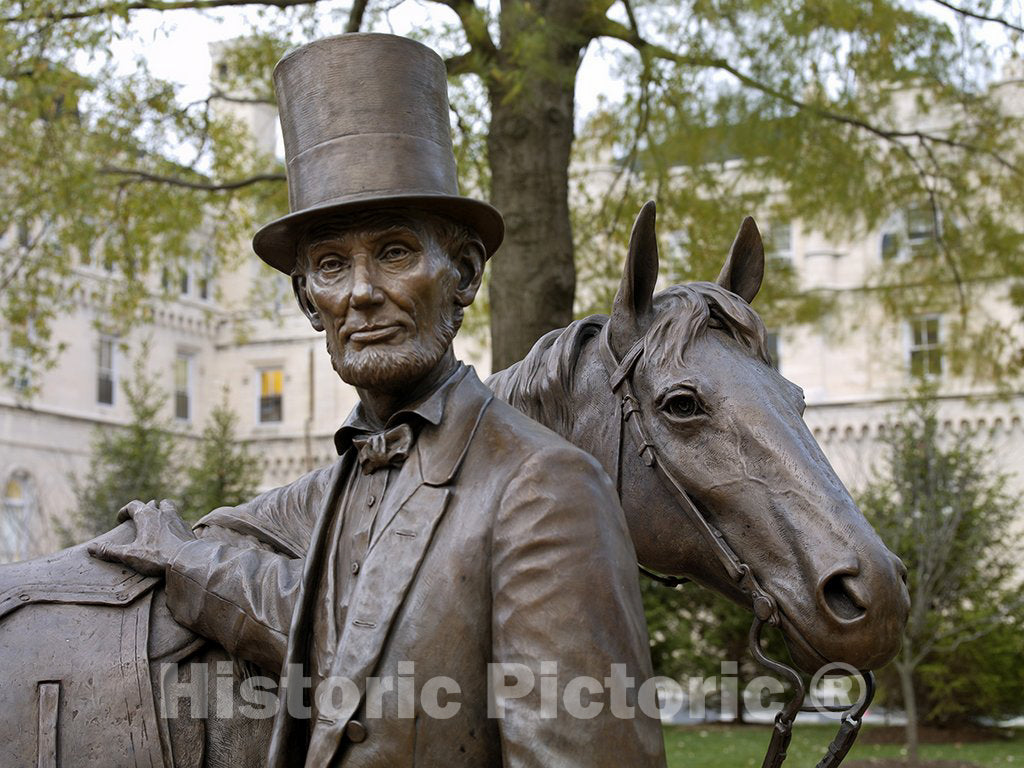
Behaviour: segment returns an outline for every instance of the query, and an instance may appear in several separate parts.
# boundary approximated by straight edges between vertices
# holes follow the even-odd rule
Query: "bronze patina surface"
[[[356,387],[361,403],[335,437],[340,456],[315,503],[277,506],[270,521],[249,516],[252,529],[311,530],[302,557],[197,539],[178,520],[171,505],[134,502],[124,509],[139,531],[133,544],[96,544],[92,552],[167,579],[167,604],[177,621],[268,670],[282,670],[280,699],[288,701],[304,677],[311,680],[307,717],[282,706],[275,719],[269,766],[534,765],[660,765],[664,760],[659,721],[638,709],[628,718],[606,709],[595,717],[545,716],[542,685],[506,701],[497,717],[487,691],[493,663],[514,665],[529,677],[606,678],[618,664],[627,678],[642,682],[652,675],[632,547],[621,509],[606,474],[592,457],[500,400],[454,357],[451,342],[480,286],[485,260],[500,238],[500,220],[488,205],[457,197],[442,62],[417,43],[388,36],[358,35],[321,40],[287,56],[277,68],[293,213],[261,230],[253,245],[262,258],[291,274],[297,300],[315,329],[324,333],[333,366],[342,380]],[[415,703],[436,679],[458,690],[456,712],[442,717],[389,699],[374,713],[369,680],[414,676]],[[320,696],[337,679],[360,693],[337,700]]]
[[[314,327],[324,331],[333,365],[360,392],[361,404],[338,433],[339,461],[238,507],[215,510],[191,533],[168,504],[129,504],[126,522],[90,547],[143,573],[88,558],[81,547],[0,570],[0,655],[20,684],[1,688],[0,763],[78,767],[263,765],[274,733],[273,765],[661,765],[663,758],[657,720],[643,717],[584,720],[540,717],[535,693],[511,704],[505,718],[487,717],[484,666],[491,660],[559,664],[559,678],[607,675],[609,663],[622,663],[639,682],[650,672],[629,529],[639,562],[664,574],[690,577],[759,611],[757,597],[766,598],[800,665],[810,672],[827,660],[871,669],[895,654],[907,607],[899,565],[862,518],[801,420],[802,397],[765,362],[763,324],[749,306],[763,276],[763,250],[754,224],[745,224],[718,281],[653,292],[658,265],[651,206],[640,214],[613,313],[582,320],[543,338],[522,362],[488,380],[494,393],[596,458],[596,462],[500,401],[455,360],[449,345],[502,231],[493,208],[458,196],[445,115],[443,132],[437,98],[444,93],[443,68],[420,45],[387,36],[363,35],[317,43],[285,59],[276,82],[319,86],[299,62],[333,68],[329,86],[302,102],[303,120],[284,120],[294,213],[262,229],[255,245],[263,258],[292,276],[297,298]],[[313,705],[307,717],[256,720],[238,715],[240,680],[256,672],[277,673],[285,659],[314,680],[337,674],[356,683],[357,697],[327,714]],[[188,682],[189,662],[227,662],[234,653],[233,717],[169,718],[165,702],[146,693],[160,688],[159,662],[182,662],[181,680]],[[424,681],[437,675],[459,678],[462,708],[453,718],[366,712],[370,679],[390,676],[414,678],[418,702]],[[388,109],[370,73],[374,40],[389,84],[409,69],[395,113],[360,121],[351,94]],[[406,140],[418,147],[425,133],[448,148],[393,168],[383,147]],[[374,152],[380,173],[345,175],[346,146]],[[64,661],[51,650],[78,645]],[[309,149],[318,163],[292,162]],[[430,113],[410,119],[410,105]],[[216,696],[217,678],[202,682]]]

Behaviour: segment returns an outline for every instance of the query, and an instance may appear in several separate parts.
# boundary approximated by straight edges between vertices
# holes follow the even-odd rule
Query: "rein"
[[[765,625],[780,626],[781,614],[775,598],[762,587],[750,566],[743,562],[718,529],[714,527],[696,506],[670,467],[658,459],[657,449],[650,439],[642,418],[642,411],[632,385],[632,374],[645,348],[643,336],[634,343],[621,360],[617,359],[609,340],[609,322],[600,333],[600,348],[609,376],[610,389],[619,399],[620,417],[614,456],[616,490],[621,494],[621,464],[625,430],[631,429],[639,457],[676,496],[685,514],[709,544],[727,574],[750,600],[754,617],[749,634],[749,647],[758,663],[790,681],[794,689],[794,694],[775,718],[771,740],[761,768],[779,768],[786,758],[796,716],[802,710],[806,689],[802,677],[794,668],[766,656],[761,645],[761,635]],[[839,730],[817,768],[836,768],[849,752],[858,734],[864,714],[874,695],[874,679],[871,671],[862,671],[866,696],[850,711],[828,707],[829,711],[844,712]],[[656,573],[639,564],[640,571],[659,582],[674,587],[688,580]]]

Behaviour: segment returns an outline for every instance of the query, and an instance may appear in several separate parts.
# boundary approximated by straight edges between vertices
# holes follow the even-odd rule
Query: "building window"
[[[32,383],[31,374],[31,359],[29,351],[22,347],[15,347],[12,352],[12,381],[14,390],[19,393],[27,393],[31,388]]]
[[[98,346],[97,375],[97,402],[101,404],[113,405],[114,401],[115,373],[114,368],[115,340],[110,337],[101,337]]]
[[[2,505],[0,509],[0,563],[7,563],[25,559],[30,556],[31,540],[29,525],[35,513],[35,496],[32,481],[26,472],[15,472],[4,481]]]
[[[769,361],[772,368],[777,371],[780,371],[779,341],[779,333],[776,331],[767,331],[766,336],[766,346],[769,357]]]
[[[913,254],[926,249],[936,240],[936,231],[935,216],[932,207],[923,205],[910,208],[906,213],[906,232],[908,246]]]
[[[185,296],[189,295],[190,291],[190,276],[188,268],[183,268],[180,273],[179,278],[179,291],[180,295]]]
[[[938,231],[935,212],[930,205],[916,205],[908,208],[892,216],[884,228],[881,244],[881,255],[883,260],[901,259],[905,260],[913,256],[925,255],[934,252]]]
[[[191,420],[192,363],[192,357],[184,353],[178,353],[174,365],[174,390],[175,418],[186,421]]]
[[[792,260],[792,227],[790,222],[779,220],[770,220],[767,225],[764,239],[765,253],[768,258],[788,261]]]
[[[198,298],[205,301],[211,299],[212,289],[212,280],[214,273],[214,261],[212,256],[208,252],[202,257],[196,282],[197,287]]]
[[[283,370],[279,368],[268,368],[260,371],[259,422],[264,423],[274,423],[283,421]]]
[[[920,378],[929,378],[941,375],[943,366],[943,352],[941,342],[941,317],[937,315],[928,315],[910,319],[907,324],[908,348],[908,365],[912,376]]]

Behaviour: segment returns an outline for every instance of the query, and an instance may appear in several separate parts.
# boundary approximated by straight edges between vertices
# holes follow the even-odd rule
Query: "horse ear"
[[[612,337],[626,347],[646,329],[649,322],[653,301],[653,296],[659,269],[659,260],[655,227],[656,207],[654,201],[648,201],[641,209],[632,229],[623,277],[614,301],[611,321]]]
[[[759,291],[764,275],[764,248],[761,236],[753,218],[748,216],[743,221],[726,262],[716,281],[718,285],[738,295],[750,304]]]

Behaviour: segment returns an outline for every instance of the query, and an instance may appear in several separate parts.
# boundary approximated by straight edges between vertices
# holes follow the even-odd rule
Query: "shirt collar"
[[[394,413],[385,424],[384,429],[390,428],[400,423],[407,423],[417,426],[424,422],[437,426],[441,423],[448,398],[451,392],[466,374],[467,366],[460,361],[451,374],[429,394],[423,398],[419,402]],[[372,424],[368,418],[361,401],[352,410],[341,427],[336,432],[334,438],[335,447],[340,456],[352,446],[352,438],[361,434],[380,432],[379,426]]]

